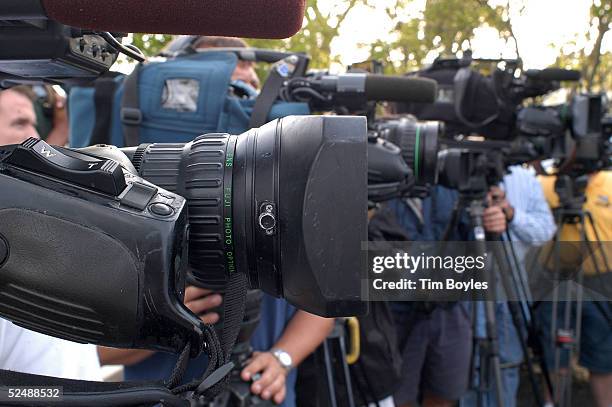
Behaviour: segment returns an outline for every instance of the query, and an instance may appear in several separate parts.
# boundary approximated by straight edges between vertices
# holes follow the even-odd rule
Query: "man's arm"
[[[509,230],[517,239],[525,243],[540,243],[549,241],[553,237],[556,230],[556,226],[549,206],[543,192],[542,187],[535,176],[525,169],[520,168],[518,169],[513,169],[513,173],[505,179],[507,194],[506,205],[509,206],[510,217]]]
[[[316,316],[304,311],[298,310],[285,329],[282,336],[274,345],[272,349],[281,349],[291,356],[294,368],[300,363],[322,343],[331,331],[333,327],[334,320]],[[246,381],[250,380],[259,372],[262,376],[251,385],[251,391],[266,400],[273,399],[275,403],[280,404],[284,400],[286,393],[285,384],[287,372],[272,353],[268,352],[254,352],[253,356],[247,367],[241,373],[242,379]]]
[[[138,363],[146,359],[155,353],[154,351],[139,349],[119,349],[101,346],[97,347],[99,360],[101,365],[121,365],[130,366]]]

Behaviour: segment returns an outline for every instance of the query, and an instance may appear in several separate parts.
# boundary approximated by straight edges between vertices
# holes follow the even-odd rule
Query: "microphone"
[[[558,68],[547,68],[542,70],[534,69],[530,69],[525,72],[525,76],[530,79],[548,81],[576,81],[580,80],[581,76],[580,71],[573,70],[569,70]]]
[[[367,100],[402,102],[431,103],[435,102],[437,91],[437,84],[433,79],[411,77],[383,75],[377,74],[353,73],[348,73],[335,76],[328,75],[317,78],[311,80],[311,86],[315,89],[326,92],[331,92],[337,95],[347,94],[364,96]]]
[[[247,37],[256,38],[288,38],[301,29],[304,16],[305,0],[141,0],[29,0],[16,2],[0,13],[0,20],[10,17],[47,17],[65,25],[98,31],[155,33],[164,34],[190,34]]]
[[[371,75],[367,75],[365,83],[365,91],[366,97],[370,100],[381,100],[399,102],[432,103],[435,102],[437,93],[437,82],[431,79],[399,76]]]

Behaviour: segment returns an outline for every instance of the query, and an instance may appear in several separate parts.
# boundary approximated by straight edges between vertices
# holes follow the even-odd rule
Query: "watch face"
[[[286,352],[277,350],[278,351],[274,352],[275,355],[283,367],[288,368],[292,367],[292,360],[290,355]]]

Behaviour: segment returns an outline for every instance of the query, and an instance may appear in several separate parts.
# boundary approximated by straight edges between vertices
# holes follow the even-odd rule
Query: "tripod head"
[[[588,184],[588,175],[571,176],[567,174],[558,175],[555,184],[555,191],[559,199],[559,207],[568,210],[581,211],[583,205],[586,201],[585,191]]]
[[[440,167],[438,184],[457,190],[463,200],[485,200],[490,186],[499,184],[502,180],[507,171],[503,153],[493,150],[482,150],[459,148],[450,148],[441,152],[439,156]]]

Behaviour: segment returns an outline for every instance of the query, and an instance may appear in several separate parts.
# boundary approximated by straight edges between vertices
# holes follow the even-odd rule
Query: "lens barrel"
[[[380,136],[395,144],[402,150],[402,155],[409,167],[413,172],[415,179],[415,185],[422,186],[437,184],[437,174],[438,140],[444,133],[444,126],[442,122],[432,121],[422,122],[410,117],[402,117],[402,118],[382,122],[380,126]]]
[[[355,315],[367,309],[362,302],[361,283],[365,276],[366,260],[361,251],[361,242],[367,241],[367,128],[365,118],[342,116],[290,116],[251,130],[239,136],[224,134],[205,134],[186,144],[151,144],[138,146],[132,160],[140,176],[157,185],[187,198],[190,223],[189,256],[191,283],[217,290],[224,289],[232,273],[243,272],[248,275],[251,288],[260,288],[269,294],[282,297],[305,310],[324,316]]]

